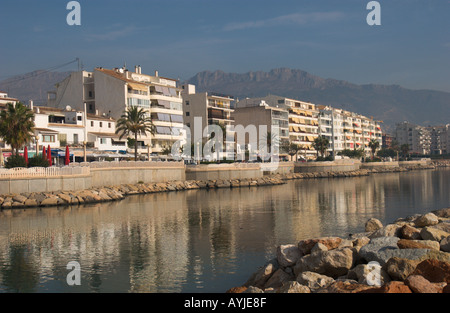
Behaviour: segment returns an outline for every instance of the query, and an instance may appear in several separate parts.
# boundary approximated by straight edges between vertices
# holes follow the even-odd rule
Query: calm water
[[[335,235],[340,236],[363,231],[365,221],[373,216],[387,223],[404,216],[450,206],[450,169],[417,171],[408,173],[379,174],[368,177],[303,180],[292,181],[285,185],[253,188],[189,191],[130,197],[120,202],[77,207],[18,210],[7,210],[0,212],[0,292],[7,292],[191,292],[223,292],[232,287],[241,285],[255,269],[274,256],[276,245],[296,242],[306,238]],[[66,282],[67,271],[66,266],[72,260],[81,264],[81,286],[68,286]]]

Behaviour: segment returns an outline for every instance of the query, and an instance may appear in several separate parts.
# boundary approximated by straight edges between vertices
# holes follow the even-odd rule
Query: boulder
[[[247,287],[252,286],[263,288],[267,281],[272,275],[279,267],[278,263],[276,259],[275,259],[268,262],[254,273],[253,273],[249,279],[249,280],[243,285]]]
[[[437,224],[439,223],[439,219],[438,218],[435,214],[431,213],[427,213],[427,214],[422,215],[415,220],[414,223],[416,227],[420,227],[420,228],[428,226],[432,226]]]
[[[286,267],[290,266],[295,265],[302,255],[297,245],[282,245],[278,246],[277,251],[277,256],[278,264],[282,267]]]
[[[443,239],[449,236],[450,236],[450,233],[436,227],[435,227],[430,226],[422,228],[420,234],[423,240],[432,240],[440,242]]]
[[[251,286],[249,287],[244,291],[241,293],[263,293],[265,292],[261,289],[257,287]]]
[[[438,293],[442,292],[442,288],[440,288],[434,284],[432,283],[422,276],[418,275],[411,275],[404,281],[407,286],[415,293]]]
[[[349,248],[341,248],[328,251],[318,251],[307,255],[299,259],[294,268],[294,272],[297,277],[301,272],[310,271],[329,276],[335,278],[346,274],[352,267],[354,263],[354,258],[353,249]]]
[[[392,281],[380,287],[380,292],[385,293],[393,293],[397,294],[402,293],[412,293],[411,289],[403,282],[397,281]]]
[[[308,272],[303,272],[299,274],[296,280],[302,285],[307,286],[312,292],[321,288],[325,288],[332,284],[335,280],[331,277],[313,272],[312,272],[306,271]]]
[[[416,267],[420,261],[416,260],[412,260],[394,257],[388,260],[384,268],[388,274],[393,280],[404,281],[407,277],[413,273]]]
[[[309,293],[311,292],[309,288],[306,286],[301,284],[296,281],[289,281],[287,282],[286,282],[280,287],[276,290],[276,293]]]
[[[447,236],[447,237],[441,240],[440,243],[440,250],[446,252],[450,252],[450,236]]]
[[[450,218],[450,208],[443,208],[445,209],[441,209],[433,211],[431,212],[434,214],[438,217],[445,218]]]
[[[374,288],[373,287],[363,284],[361,284],[353,280],[337,280],[327,287],[321,289],[316,292],[321,293],[357,293],[370,289]]]
[[[12,198],[12,199],[14,202],[18,202],[23,204],[27,199],[28,198],[22,195],[18,194],[16,196],[15,194]]]
[[[399,237],[400,235],[400,230],[402,226],[398,224],[389,224],[377,230],[370,235],[369,234],[369,238],[388,237]]]
[[[382,228],[383,226],[383,225],[380,220],[379,220],[375,218],[370,218],[365,224],[365,231],[368,232],[373,232],[378,230]]]
[[[412,240],[402,239],[397,242],[398,247],[401,249],[433,249],[439,251],[440,247],[439,242],[430,240]]]
[[[289,274],[282,269],[280,268],[272,274],[272,275],[267,281],[264,286],[264,289],[269,288],[278,288],[282,286],[285,283],[289,281],[294,280],[293,274]]]
[[[302,240],[298,243],[298,247],[299,249],[302,253],[304,255],[311,253],[311,249],[319,242],[327,247],[328,251],[336,248],[341,244],[342,240],[341,238],[337,237],[321,237],[323,238],[310,239]]]
[[[241,293],[247,290],[248,288],[249,287],[241,286],[239,287],[233,287],[226,291],[226,293]]]
[[[420,232],[420,230],[414,227],[407,224],[405,224],[400,228],[400,232],[399,234],[400,238],[406,239],[410,239],[414,240],[421,239]]]
[[[373,286],[379,286],[383,285],[388,282],[391,281],[390,277],[386,272],[377,262],[372,262],[368,264],[360,264],[355,267],[348,272],[347,278],[355,280],[362,284]]]
[[[440,282],[444,282],[450,284],[450,263],[432,259],[428,259],[419,263],[411,275],[418,275],[422,276],[428,280],[428,281],[436,283]]]

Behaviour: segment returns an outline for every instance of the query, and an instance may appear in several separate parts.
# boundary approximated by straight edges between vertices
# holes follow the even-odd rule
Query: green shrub
[[[17,155],[11,155],[5,162],[5,168],[25,168],[27,167],[25,158],[23,156]]]
[[[42,155],[38,155],[34,157],[29,159],[28,166],[29,168],[34,167],[48,167],[49,165],[48,159],[43,157]]]

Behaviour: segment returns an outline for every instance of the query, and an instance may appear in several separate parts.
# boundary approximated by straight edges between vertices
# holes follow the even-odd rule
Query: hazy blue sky
[[[450,91],[450,0],[381,0],[381,26],[369,26],[366,22],[368,0],[269,0],[88,0],[81,0],[81,26],[69,26],[66,22],[68,0],[0,0],[0,79],[65,63],[79,57],[83,62],[85,69],[91,70],[98,65],[109,68],[122,66],[125,61],[129,68],[141,65],[144,73],[151,73],[155,70],[168,77],[186,79],[203,70],[220,70],[239,73],[285,67],[305,70],[319,76],[346,80],[358,84],[369,83],[396,84],[415,89],[423,88]],[[77,66],[73,65],[60,70],[75,70]]]

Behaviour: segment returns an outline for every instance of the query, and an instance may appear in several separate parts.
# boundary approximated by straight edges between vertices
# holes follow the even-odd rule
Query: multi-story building
[[[235,125],[241,125],[246,129],[250,130],[248,127],[253,125],[255,130],[254,143],[250,142],[250,136],[245,136],[245,147],[241,147],[241,151],[254,149],[258,150],[262,143],[268,146],[269,140],[272,145],[275,134],[277,134],[279,138],[275,138],[279,146],[278,157],[287,158],[288,152],[283,148],[284,144],[289,143],[289,115],[288,108],[283,105],[279,105],[278,107],[270,106],[263,100],[259,99],[245,99],[237,102],[235,110],[232,114],[235,120]],[[266,133],[260,133],[260,129]],[[271,153],[273,151],[267,151]]]
[[[446,124],[448,125],[440,126],[433,126],[427,127],[430,133],[430,153],[433,154],[446,154],[450,153],[449,148],[450,148],[449,143],[449,135],[450,124]]]
[[[194,85],[187,84],[182,86],[181,85],[184,110],[184,118],[185,124],[190,130],[192,143],[194,142],[195,130],[197,126],[202,132],[209,125],[219,125],[221,128],[224,136],[223,141],[222,153],[218,157],[232,159],[235,157],[235,148],[234,131],[230,126],[234,125],[234,119],[231,115],[233,111],[232,104],[235,100],[232,96],[211,92],[203,92],[197,93]],[[201,123],[195,127],[194,123]]]
[[[67,145],[80,148],[86,143],[87,148],[100,151],[107,151],[122,152],[126,150],[126,139],[119,139],[119,135],[115,134],[115,125],[116,121],[110,117],[91,114],[86,114],[81,111],[74,110],[70,108],[63,109],[39,106],[34,106],[30,104],[35,116],[35,126],[34,130],[35,138],[35,149],[37,145],[45,146],[49,146],[53,149],[63,148]]]
[[[430,130],[424,127],[410,123],[406,121],[405,122],[396,124],[395,138],[399,145],[408,144],[410,153],[421,154],[430,154],[431,142],[431,137]]]
[[[392,144],[394,139],[391,135],[387,134],[383,134],[382,137],[382,148],[389,149],[391,149],[392,148]]]
[[[12,98],[8,96],[8,93],[1,91],[0,92],[0,107],[4,108],[6,104],[11,103],[15,104],[19,102],[19,100],[15,98]]]
[[[318,129],[319,122],[318,121],[318,113],[319,113],[314,104],[289,98],[271,95],[265,97],[259,98],[246,99],[245,101],[239,101],[238,107],[244,106],[247,103],[264,101],[268,106],[276,108],[283,108],[288,112],[289,140],[292,143],[299,145],[302,154],[307,158],[315,158],[316,152],[312,144],[319,134]]]
[[[116,120],[130,107],[135,106],[143,108],[151,119],[155,127],[155,135],[148,133],[144,136],[138,137],[138,149],[141,154],[149,152],[161,154],[175,142],[183,139],[183,111],[181,91],[177,86],[177,80],[161,77],[157,71],[152,75],[142,74],[141,66],[136,66],[134,72],[123,68],[108,69],[97,68],[92,72],[82,71],[73,73],[63,81],[55,85],[57,90],[49,93],[48,106],[60,108],[70,106],[80,111],[85,111],[89,114],[112,116]]]
[[[375,140],[379,142],[380,149],[382,145],[382,132],[380,122],[356,113],[321,105],[319,107],[319,134],[329,139],[329,151],[331,155],[335,156],[341,151],[346,149],[350,150],[357,149],[364,149],[366,155],[370,155],[371,151],[369,144],[371,140]]]

